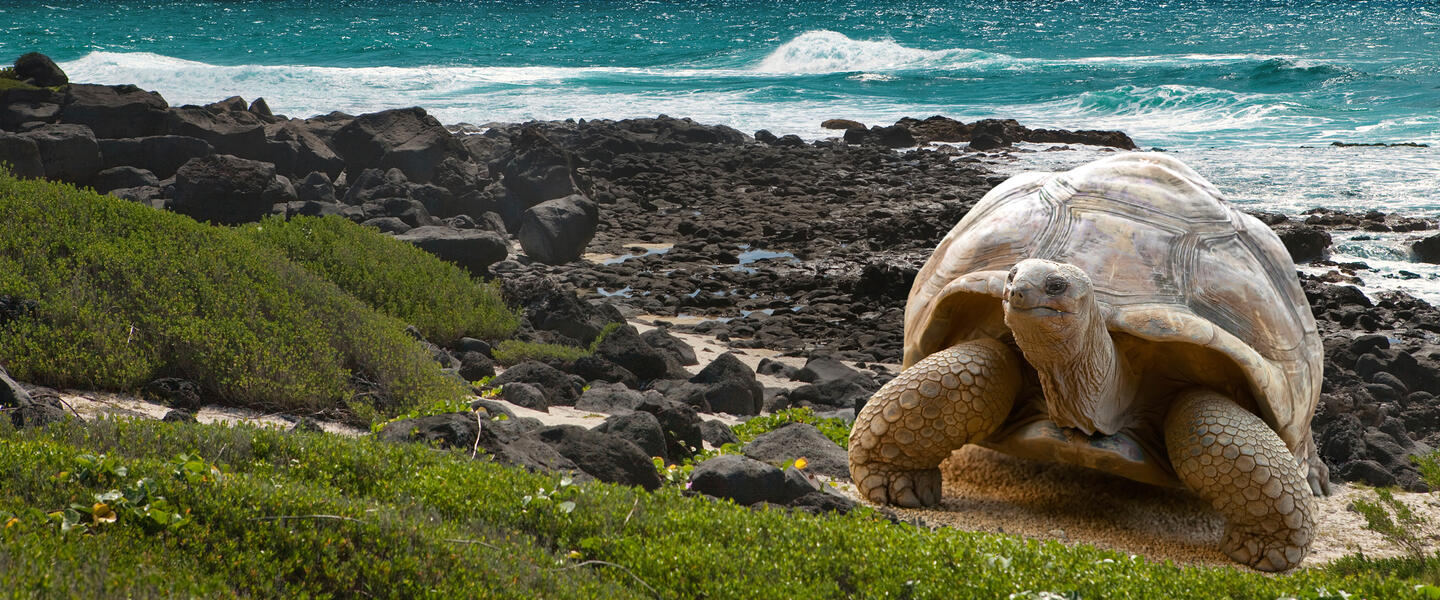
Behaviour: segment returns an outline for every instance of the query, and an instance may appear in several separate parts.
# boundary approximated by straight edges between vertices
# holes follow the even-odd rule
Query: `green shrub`
[[[19,431],[0,423],[0,510],[18,522],[0,529],[0,588],[22,596],[106,597],[121,596],[402,597],[925,598],[1390,598],[1423,597],[1414,580],[1365,572],[1363,559],[1345,562],[1348,571],[1309,569],[1275,577],[1228,568],[1177,567],[1111,552],[1001,535],[896,524],[865,508],[844,516],[815,516],[688,497],[673,487],[654,492],[600,483],[565,485],[565,478],[469,459],[469,451],[438,451],[419,445],[241,427],[114,421],[67,423]],[[121,518],[86,535],[46,520],[46,513],[142,477],[154,481],[154,492],[188,513],[189,523],[173,531],[149,529]],[[73,470],[81,454],[116,458],[127,471],[117,481],[53,479],[61,471]],[[225,475],[197,483],[176,474],[178,463],[217,466]]]
[[[618,322],[613,322],[606,325],[587,348],[562,344],[531,342],[516,340],[504,340],[491,349],[495,360],[502,365],[511,366],[530,360],[545,362],[559,361],[570,362],[592,355],[606,336],[625,324]]]
[[[747,443],[760,435],[774,430],[791,423],[806,423],[814,426],[824,435],[842,448],[848,448],[848,440],[850,432],[850,424],[840,418],[824,418],[816,416],[810,408],[800,407],[778,411],[768,415],[756,416],[732,428],[742,443]]]
[[[20,180],[0,172],[0,293],[38,301],[38,313],[0,326],[0,362],[18,379],[54,386],[130,390],[159,375],[193,379],[223,403],[266,409],[314,413],[360,406],[389,415],[411,405],[466,394],[465,385],[441,374],[429,354],[405,334],[402,321],[379,314],[339,288],[231,229],[200,224],[186,217],[66,185],[36,180]],[[382,395],[355,397],[357,379],[378,385]]]
[[[519,315],[504,304],[497,285],[492,282],[478,282],[459,268],[411,245],[339,217],[302,217],[289,219],[274,217],[240,229],[248,237],[276,250],[381,312],[416,326],[427,339],[444,344],[465,336],[499,340],[511,335],[519,324]]]

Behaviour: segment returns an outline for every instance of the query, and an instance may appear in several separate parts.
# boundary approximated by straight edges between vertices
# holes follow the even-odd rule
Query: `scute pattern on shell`
[[[1085,270],[1094,283],[1097,301],[1108,309],[1110,329],[1154,341],[1190,343],[1211,348],[1232,359],[1247,376],[1263,417],[1297,455],[1309,437],[1309,424],[1318,399],[1323,360],[1321,341],[1290,257],[1276,235],[1260,221],[1231,207],[1214,186],[1175,158],[1159,153],[1129,153],[1103,159],[1063,173],[1029,173],[1011,178],[991,191],[949,232],[917,276],[906,309],[905,366],[954,343],[1004,332],[998,303],[1005,273],[1018,261],[1031,257],[1074,264]]]

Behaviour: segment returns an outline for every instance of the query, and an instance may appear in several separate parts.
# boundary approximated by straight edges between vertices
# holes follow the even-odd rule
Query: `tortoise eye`
[[[1012,283],[1016,274],[1017,270],[1016,268],[1012,268],[1008,273],[1006,279],[1006,283]]]
[[[1064,293],[1068,289],[1069,285],[1068,281],[1062,277],[1057,275],[1053,275],[1046,278],[1044,290],[1046,294],[1054,296]]]

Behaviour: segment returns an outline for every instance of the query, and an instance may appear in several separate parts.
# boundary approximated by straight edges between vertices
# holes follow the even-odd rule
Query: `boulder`
[[[624,485],[638,486],[648,490],[657,489],[661,483],[653,463],[643,450],[631,441],[573,425],[548,426],[531,432],[526,435],[550,445],[562,455],[576,464],[584,472],[602,481]]]
[[[61,106],[55,102],[15,100],[6,102],[0,97],[0,130],[20,131],[36,124],[54,123],[58,121]],[[13,93],[5,96],[21,96]]]
[[[1433,264],[1440,264],[1440,234],[1435,234],[1412,243],[1412,249],[1415,254],[1418,261]]]
[[[269,156],[265,127],[267,123],[259,117],[247,111],[220,111],[204,107],[188,105],[169,110],[167,118],[168,133],[196,138],[206,141],[219,153],[257,160],[268,160]]]
[[[570,375],[543,363],[535,361],[527,361],[509,368],[490,381],[491,386],[502,386],[514,382],[530,383],[543,392],[548,406],[573,406],[580,396],[582,386],[577,384]]]
[[[1277,228],[1276,233],[1296,264],[1306,263],[1325,258],[1332,241],[1330,234],[1322,228],[1311,225],[1297,225]]]
[[[741,444],[739,439],[731,427],[720,421],[716,420],[704,420],[701,424],[701,431],[703,440],[712,447],[718,448],[726,444]]]
[[[703,447],[704,440],[700,429],[701,419],[694,409],[686,405],[663,399],[652,399],[647,397],[646,401],[639,405],[636,410],[649,413],[655,416],[660,423],[666,437],[666,455],[669,459],[677,462],[682,461],[692,456]]]
[[[592,355],[579,358],[569,365],[567,370],[587,381],[598,381],[608,383],[615,383],[632,388],[638,387],[639,381],[635,374],[615,363],[602,357]]]
[[[755,372],[732,354],[728,352],[719,356],[691,379],[692,383],[702,384],[706,387],[705,399],[713,410],[738,415],[752,415],[759,414],[763,401],[763,388],[757,380]]]
[[[500,397],[514,405],[538,411],[548,413],[549,405],[544,393],[534,385],[518,381],[505,384],[501,389]]]
[[[367,226],[376,228],[385,233],[389,233],[399,235],[409,231],[414,228],[397,217],[377,217],[365,219],[361,224]]]
[[[179,168],[192,159],[211,155],[216,152],[209,143],[195,137],[163,135],[142,138],[108,139],[99,140],[100,147],[105,168],[128,166],[149,170],[159,179],[167,179],[175,175]]]
[[[182,409],[169,409],[163,416],[161,420],[164,422],[175,423],[198,423],[198,420],[193,412]],[[310,422],[313,426],[313,421]]]
[[[577,410],[587,411],[610,414],[621,414],[634,411],[647,401],[645,394],[617,383],[592,383],[589,389],[585,390],[575,404]]]
[[[44,54],[31,52],[20,56],[14,63],[13,70],[14,78],[31,85],[42,87],[52,87],[66,85],[69,81],[67,76],[64,72],[54,61]]]
[[[133,167],[120,166],[106,169],[97,173],[92,182],[92,187],[103,193],[120,188],[151,187],[159,187],[159,179],[150,171]]]
[[[275,164],[278,172],[285,175],[300,178],[314,172],[320,172],[332,179],[343,171],[345,163],[325,142],[315,135],[299,119],[268,124],[264,126],[265,137],[270,141],[266,146],[266,160]]]
[[[658,327],[641,333],[642,340],[654,349],[670,356],[680,365],[697,365],[698,361],[694,350],[686,343],[670,333],[666,328]]]
[[[518,466],[537,472],[579,472],[579,467],[548,444],[525,436],[523,430],[528,427],[519,420],[503,421],[486,421],[471,412],[441,414],[390,422],[377,433],[377,439],[390,442],[417,442],[436,447],[469,449],[478,448],[502,464]]]
[[[865,129],[865,124],[853,120],[845,119],[827,119],[821,123],[821,128],[834,130]]]
[[[61,122],[88,126],[97,138],[130,138],[163,135],[169,132],[168,104],[158,93],[145,91],[133,85],[115,85],[71,84],[65,88],[60,116]]]
[[[496,198],[498,211],[511,231],[518,231],[522,217],[526,210],[545,201],[585,193],[583,182],[577,182],[576,159],[572,154],[553,143],[537,127],[525,127],[514,144],[515,154],[504,167],[502,183],[506,192],[503,198]]]
[[[330,176],[323,172],[315,171],[308,174],[295,185],[297,198],[302,201],[312,201],[328,203],[334,203],[338,202],[334,185]]]
[[[285,194],[287,187],[277,176],[273,165],[225,154],[218,154],[191,159],[176,172],[174,196],[170,204],[172,210],[198,220],[227,225],[254,222],[269,214],[274,204],[293,200]]]
[[[459,375],[467,381],[478,381],[487,377],[494,377],[496,372],[493,360],[484,353],[476,351],[460,351],[456,353],[460,362]]]
[[[666,442],[663,430],[658,420],[654,415],[644,412],[628,412],[607,417],[601,424],[594,427],[594,431],[609,434],[630,441],[651,457],[658,457],[668,462],[666,451]]]
[[[464,148],[442,124],[423,109],[414,107],[361,115],[336,131],[329,145],[345,162],[347,172],[353,176],[368,168],[399,168],[411,182],[427,183],[434,179],[436,167],[449,155],[468,156]]]
[[[140,391],[143,398],[174,408],[191,411],[198,411],[204,404],[204,399],[201,387],[196,382],[181,378],[168,377],[155,379],[142,386]]]
[[[743,449],[745,456],[772,464],[783,464],[803,457],[809,462],[804,470],[842,479],[849,478],[849,461],[847,451],[825,436],[813,425],[802,423],[791,423],[761,435],[745,445]]]
[[[556,265],[568,263],[579,259],[595,233],[599,222],[598,208],[584,196],[577,194],[542,202],[525,210],[521,218],[517,237],[526,255],[535,260],[548,264]]]
[[[697,464],[691,474],[689,489],[712,496],[730,499],[741,505],[749,505],[761,502],[785,504],[803,495],[805,491],[789,484],[786,474],[776,467],[747,457],[734,455],[722,455]]]
[[[938,142],[961,142],[970,140],[970,126],[960,121],[939,115],[935,115],[920,121],[912,118],[903,118],[895,124],[901,125],[910,130],[919,143]]]
[[[613,330],[600,341],[595,350],[595,355],[615,363],[629,371],[642,381],[665,377],[668,371],[665,356],[647,344],[635,328],[629,325],[623,325]]]
[[[4,163],[13,175],[24,178],[39,178],[44,176],[45,172],[38,145],[34,140],[25,135],[0,132],[0,163]]]
[[[102,164],[98,144],[91,130],[84,125],[68,124],[47,124],[20,134],[34,142],[39,152],[46,178],[85,186],[101,168]]]
[[[399,240],[409,242],[441,259],[465,268],[476,275],[486,273],[489,266],[504,259],[509,251],[509,245],[504,238],[493,232],[477,230],[461,230],[446,226],[424,226],[415,228],[395,237]]]

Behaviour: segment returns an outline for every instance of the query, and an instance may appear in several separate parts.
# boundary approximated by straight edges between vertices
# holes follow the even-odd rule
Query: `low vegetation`
[[[492,352],[496,362],[509,367],[530,360],[545,362],[569,362],[593,355],[596,350],[605,337],[624,324],[616,322],[606,325],[588,347],[584,347],[562,344],[507,340],[502,341],[495,346]]]
[[[497,340],[509,337],[519,325],[519,315],[504,304],[498,286],[492,282],[478,282],[460,269],[420,249],[339,217],[302,217],[289,219],[274,217],[240,229],[245,236],[274,249],[379,311],[413,325],[430,341],[448,344],[463,336]]]
[[[35,302],[36,310],[0,320],[0,362],[18,379],[51,386],[131,390],[158,376],[191,378],[221,403],[297,413],[342,413],[366,422],[413,406],[465,395],[468,386],[441,373],[428,353],[404,332],[406,322],[383,313],[251,236],[229,228],[202,225],[187,217],[60,184],[15,178],[0,172],[0,294]],[[387,273],[398,254],[402,264],[422,263],[397,243],[364,242],[364,233],[327,223],[309,230],[337,230],[334,254],[355,253],[346,260],[313,259],[328,265],[370,261],[376,270]],[[384,303],[384,286],[361,287],[346,280],[389,311],[407,302]],[[409,279],[392,287],[413,286],[424,283]],[[471,314],[494,314],[492,305]]]
[[[898,525],[866,509],[844,516],[811,516],[691,498],[672,486],[655,493],[602,483],[570,484],[566,478],[503,467],[463,451],[439,451],[422,446],[246,427],[101,420],[17,431],[0,422],[0,588],[25,596],[108,597],[126,596],[403,597],[460,595],[481,598],[958,598],[1380,598],[1413,597],[1425,591],[1406,580],[1309,570],[1275,578],[1226,568],[1183,568],[1110,552],[996,535]],[[173,527],[136,514],[164,498],[162,511],[182,517]],[[144,486],[146,495],[129,501],[126,490]]]

